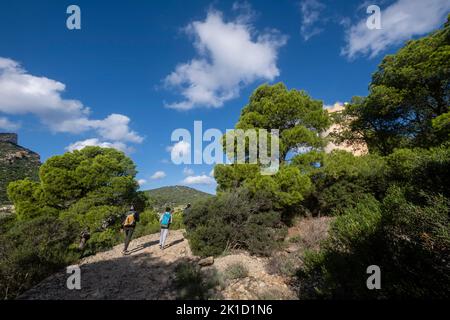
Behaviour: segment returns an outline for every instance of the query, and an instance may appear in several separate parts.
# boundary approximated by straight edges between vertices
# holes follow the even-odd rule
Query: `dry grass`
[[[294,243],[298,244],[301,249],[306,250],[318,250],[322,241],[327,238],[328,234],[329,227],[334,217],[321,217],[319,218],[301,218],[293,227],[289,228],[287,240]]]

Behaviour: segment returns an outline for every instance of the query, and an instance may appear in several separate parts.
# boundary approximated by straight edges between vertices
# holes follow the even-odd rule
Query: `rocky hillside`
[[[148,190],[144,192],[148,195],[153,206],[159,210],[166,206],[175,207],[179,206],[183,206],[189,203],[193,203],[196,201],[212,197],[212,195],[189,187],[183,186],[169,186]]]
[[[40,156],[36,153],[20,146],[8,139],[0,139],[0,205],[9,203],[6,192],[6,189],[9,182],[26,178],[34,179],[38,180],[38,171],[40,164]]]

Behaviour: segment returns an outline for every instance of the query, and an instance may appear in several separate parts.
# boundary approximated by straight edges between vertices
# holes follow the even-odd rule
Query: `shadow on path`
[[[153,240],[155,241],[152,241],[139,245],[134,248],[130,250],[128,250],[128,254],[130,254],[135,253],[144,249],[152,246],[155,245],[159,244],[159,241],[157,240]],[[130,245],[131,247],[132,243],[132,241]],[[181,242],[183,241],[182,239]]]

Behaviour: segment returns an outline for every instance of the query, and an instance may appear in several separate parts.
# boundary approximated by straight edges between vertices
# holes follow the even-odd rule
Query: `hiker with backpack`
[[[165,211],[160,217],[160,222],[161,230],[160,237],[160,241],[159,245],[161,250],[164,250],[165,244],[165,242],[167,238],[170,225],[172,222],[172,214],[171,210],[168,206]]]
[[[129,244],[131,241],[134,230],[136,226],[136,223],[139,222],[139,214],[135,211],[133,206],[131,206],[130,210],[127,214],[124,222],[122,226],[122,228],[125,234],[125,238],[123,254],[127,254],[128,252],[128,248]]]

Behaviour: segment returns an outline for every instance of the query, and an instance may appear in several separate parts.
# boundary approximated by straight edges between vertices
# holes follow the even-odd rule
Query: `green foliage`
[[[372,194],[378,199],[382,197],[387,187],[386,176],[386,172],[387,168],[385,159],[376,155],[368,155],[356,157],[347,151],[336,150],[331,153],[323,155],[316,155],[314,159],[321,160],[320,167],[311,169],[302,169],[308,170],[310,178],[313,182],[313,187],[303,203],[305,210],[316,215],[321,214],[327,214],[338,215],[348,208],[354,208],[361,197],[363,197],[367,194]],[[306,167],[304,160],[308,155],[294,157],[293,165],[298,166],[302,168]]]
[[[8,231],[0,233],[0,293],[2,299],[11,299],[24,290],[68,264],[77,259],[78,255],[72,244],[77,237],[79,232],[79,227],[75,224],[70,224],[51,216],[44,216],[11,225]]]
[[[254,164],[233,164],[229,165],[219,164],[214,167],[214,176],[218,184],[217,190],[218,192],[229,191],[243,186],[244,182],[254,178],[260,174],[260,169],[258,165]]]
[[[450,112],[449,112],[441,114],[432,120],[432,126],[438,142],[444,142],[449,141],[450,137]]]
[[[282,166],[276,174],[272,176],[262,175],[259,174],[252,178],[247,180],[244,185],[250,192],[254,196],[262,197],[263,196],[271,200],[274,209],[284,212],[287,217],[289,212],[291,212],[300,206],[305,194],[309,193],[311,186],[311,182],[308,176],[302,174],[298,168],[291,166]]]
[[[386,158],[389,165],[389,180],[399,184],[408,186],[409,192],[418,196],[423,191],[428,193],[441,194],[449,197],[450,195],[448,186],[450,185],[450,146],[443,146],[427,149],[418,148],[412,149],[399,149]]]
[[[10,200],[14,203],[17,216],[19,220],[26,220],[35,218],[44,215],[57,215],[59,210],[47,206],[45,202],[41,201],[43,197],[43,191],[41,185],[37,182],[26,179],[12,182],[8,185],[8,195]]]
[[[110,148],[88,147],[79,151],[69,152],[63,155],[50,158],[40,168],[40,183],[26,182],[17,182],[8,189],[8,194],[16,207],[18,215],[26,218],[36,216],[36,209],[47,207],[53,208],[59,211],[64,210],[70,210],[72,206],[81,200],[87,210],[90,206],[106,205],[115,206],[128,206],[138,199],[136,191],[138,186],[133,177],[136,173],[134,163],[121,152]]]
[[[210,291],[219,283],[217,274],[209,275],[204,275],[201,270],[199,266],[185,262],[187,263],[182,263],[177,266],[175,272],[175,286],[178,292],[178,296],[177,299],[186,300],[205,300],[211,297]]]
[[[373,75],[369,95],[365,98],[356,97],[343,113],[339,121],[344,126],[348,124],[347,129],[340,133],[339,140],[357,141],[364,140],[368,145],[370,151],[374,151],[386,155],[390,153],[397,147],[427,147],[438,144],[448,140],[448,116],[438,117],[449,112],[450,86],[450,19],[443,28],[423,38],[409,42],[395,54],[386,56]]]
[[[133,236],[136,238],[146,235],[155,233],[160,231],[160,227],[159,216],[155,211],[148,209],[140,214],[140,220],[137,224]],[[183,212],[179,211],[175,211],[172,217],[172,224],[170,225],[170,229],[175,230],[184,228],[183,221]]]
[[[271,129],[280,129],[280,157],[281,161],[285,160],[288,153],[301,147],[307,147],[320,148],[323,144],[323,140],[316,134],[326,129],[330,123],[328,114],[323,108],[323,102],[310,98],[306,92],[295,90],[288,90],[283,83],[278,83],[274,85],[265,84],[257,88],[252,94],[247,105],[242,110],[236,129],[247,129],[251,128],[262,129],[266,129],[270,132]]]
[[[307,255],[304,267],[299,274],[303,288],[312,297],[345,298],[391,298],[395,297],[430,298],[442,298],[450,296],[448,287],[450,271],[448,263],[450,243],[450,223],[448,216],[450,202],[448,196],[448,147],[425,149],[399,149],[388,157],[386,174],[390,185],[383,197],[377,201],[371,194],[360,197],[356,205],[343,210],[333,223],[328,241],[319,253],[311,253]],[[367,290],[365,283],[367,276],[365,271],[368,266],[374,264],[381,267],[383,280],[382,290]]]
[[[270,253],[277,245],[278,238],[283,238],[284,230],[282,226],[280,214],[272,210],[273,205],[270,200],[259,194],[253,194],[245,189],[238,189],[233,192],[222,193],[215,198],[194,204],[185,214],[184,221],[188,234],[191,247],[194,253],[202,256],[219,255],[227,248],[243,248],[255,254],[265,255]]]

